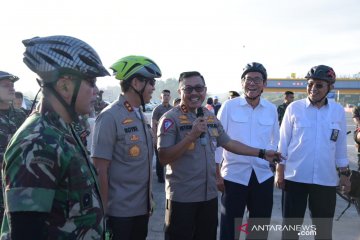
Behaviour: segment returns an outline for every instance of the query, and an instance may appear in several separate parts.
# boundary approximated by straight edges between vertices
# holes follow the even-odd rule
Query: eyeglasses
[[[150,84],[151,86],[155,86],[156,82],[157,81],[153,78],[138,77],[137,78],[141,81],[143,81]]]
[[[0,87],[5,88],[13,88],[14,87],[14,83],[9,81],[0,81]]]
[[[242,80],[247,84],[251,83],[252,82],[255,84],[259,84],[263,82],[263,79],[259,77],[254,78],[248,77],[247,77],[244,79]]]
[[[151,86],[155,86],[156,82],[156,80],[152,78],[148,78],[147,80],[146,78],[146,82],[150,84]]]
[[[201,93],[205,90],[206,86],[196,85],[197,86],[192,87],[194,86],[186,86],[183,88],[180,89],[182,90],[187,94],[191,94],[193,91],[194,90],[199,93]]]
[[[89,85],[89,86],[93,88],[96,87],[96,78],[89,78],[85,79],[82,80],[86,81]]]
[[[308,82],[307,85],[308,88],[313,88],[313,86],[318,89],[321,89],[327,85],[313,82]]]

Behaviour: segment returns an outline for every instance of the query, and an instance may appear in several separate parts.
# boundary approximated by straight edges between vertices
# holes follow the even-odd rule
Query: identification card
[[[332,129],[332,132],[330,140],[331,140],[335,142],[336,142],[338,137],[339,131],[338,129]]]

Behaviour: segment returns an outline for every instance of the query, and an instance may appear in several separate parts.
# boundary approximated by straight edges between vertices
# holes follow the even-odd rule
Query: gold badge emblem
[[[188,120],[188,117],[185,115],[180,115],[178,118],[181,120]]]
[[[212,128],[211,131],[211,136],[218,137],[219,136],[218,129],[216,128]]]
[[[208,116],[207,121],[208,123],[212,123],[215,122],[214,116]]]
[[[129,150],[129,155],[132,157],[136,157],[140,155],[140,147],[136,145],[132,146]]]
[[[195,143],[193,142],[189,145],[188,150],[193,150],[195,147]]]
[[[181,119],[180,124],[191,124],[191,122],[187,120],[182,120]]]
[[[124,104],[125,108],[129,111],[127,112],[133,112],[133,108],[132,107],[128,101],[125,101]]]
[[[130,137],[130,141],[138,141],[139,140],[139,136],[135,135],[133,135]]]
[[[187,108],[183,103],[180,107],[183,113],[188,113],[188,109]]]
[[[125,119],[122,121],[122,124],[128,124],[133,122],[133,119],[129,118]]]

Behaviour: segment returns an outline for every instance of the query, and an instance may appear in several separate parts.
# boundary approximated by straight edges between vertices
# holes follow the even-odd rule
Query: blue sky
[[[109,66],[118,59],[127,55],[144,55],[153,59],[160,67],[163,73],[162,79],[173,77],[177,78],[181,71],[197,70],[201,72],[207,81],[208,91],[214,93],[225,92],[231,89],[240,90],[240,74],[245,63],[255,61],[263,63],[267,69],[270,77],[288,77],[293,72],[302,78],[313,65],[325,64],[333,67],[337,75],[352,75],[360,72],[360,2],[356,0],[227,0],[222,1],[206,0],[184,0],[180,1],[166,0],[108,0],[96,1],[74,0],[13,0],[1,2],[0,27],[1,31],[0,58],[0,69],[18,75],[21,79],[16,85],[17,90],[28,92],[37,90],[36,77],[22,62],[23,46],[21,40],[36,36],[69,35],[82,39],[94,47],[101,57],[105,66]],[[98,80],[100,88],[119,83],[111,77]]]

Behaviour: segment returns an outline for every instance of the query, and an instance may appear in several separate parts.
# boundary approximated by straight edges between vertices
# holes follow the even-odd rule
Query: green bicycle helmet
[[[142,56],[137,56],[131,55],[133,56],[128,56],[120,59],[113,64],[110,68],[114,71],[114,75],[116,79],[121,80],[127,80],[137,75],[139,75],[145,78],[158,78],[162,76],[161,71],[157,64],[149,58]]]

